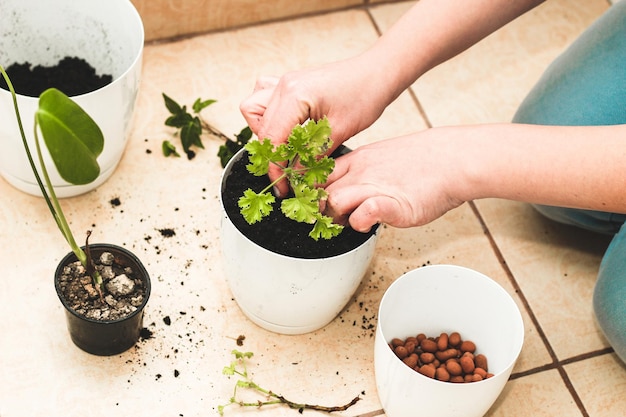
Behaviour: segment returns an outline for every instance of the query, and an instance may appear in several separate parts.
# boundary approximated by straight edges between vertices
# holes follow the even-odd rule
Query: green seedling
[[[331,130],[327,117],[316,122],[312,120],[303,125],[296,125],[289,136],[287,143],[275,147],[268,138],[261,141],[252,141],[246,144],[245,148],[249,154],[248,171],[256,176],[268,175],[269,165],[273,164],[282,170],[282,175],[258,193],[248,188],[238,202],[242,215],[249,224],[254,224],[270,214],[274,208],[275,198],[271,191],[273,186],[284,179],[288,181],[293,192],[293,197],[283,199],[280,206],[283,214],[292,220],[314,225],[308,236],[316,240],[320,238],[329,239],[341,233],[343,226],[334,223],[332,218],[321,213],[319,204],[327,198],[326,191],[316,185],[325,183],[334,168],[335,162],[333,158],[326,155],[332,144],[330,137]]]
[[[359,395],[346,404],[341,406],[322,406],[318,405],[294,402],[270,390],[264,389],[252,380],[248,373],[247,369],[246,360],[253,356],[253,352],[241,352],[233,349],[232,354],[236,357],[230,365],[223,368],[223,374],[229,376],[235,376],[239,377],[235,385],[233,395],[227,404],[218,406],[218,413],[223,417],[225,409],[230,406],[237,405],[244,407],[254,407],[259,408],[265,406],[280,404],[285,405],[292,409],[298,410],[301,414],[306,409],[331,413],[332,412],[345,411],[360,400]],[[237,399],[239,389],[247,389],[256,392],[263,400],[248,402]]]
[[[101,172],[97,159],[104,147],[104,137],[98,125],[81,107],[59,90],[52,88],[46,90],[39,97],[38,106],[34,118],[34,134],[36,150],[41,176],[36,166],[25,135],[14,88],[4,68],[0,65],[0,71],[11,93],[16,117],[22,141],[29,163],[42,194],[55,221],[64,238],[73,252],[92,277],[96,288],[102,294],[102,278],[93,266],[89,252],[88,238],[91,233],[87,231],[86,252],[77,244],[62,210],[56,195],[43,159],[39,136],[40,131],[46,146],[60,176],[66,181],[75,185],[82,185],[90,183],[96,179]]]
[[[216,100],[210,99],[208,100],[196,99],[191,108],[191,112],[188,110],[186,104],[182,106],[170,97],[163,93],[164,103],[171,115],[165,120],[165,125],[176,128],[182,144],[183,150],[189,159],[195,158],[195,152],[192,147],[204,148],[201,138],[204,132],[224,140],[224,144],[219,147],[218,154],[223,168],[237,151],[247,143],[251,137],[252,133],[249,127],[245,127],[232,139],[227,136],[203,119],[200,114],[202,110],[216,102]],[[163,153],[166,157],[171,156],[180,157],[175,145],[166,139],[162,145],[162,149]]]

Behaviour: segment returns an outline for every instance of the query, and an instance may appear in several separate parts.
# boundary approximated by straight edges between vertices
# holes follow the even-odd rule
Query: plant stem
[[[207,130],[209,133],[222,139],[228,141],[232,140],[231,139],[223,133],[200,117],[199,118],[203,129]]]
[[[287,174],[283,173],[282,175],[272,182],[261,191],[260,194],[266,193],[268,191],[276,184],[282,180],[283,179],[287,177]]]
[[[47,170],[44,163],[37,131],[38,124],[35,118],[34,129],[34,133],[35,141],[39,162],[45,182],[47,190],[41,185],[43,195],[46,200],[52,207],[51,212],[59,229],[67,242],[81,263],[86,266],[87,264],[87,257],[85,253],[78,245],[75,240],[64,215],[48,174]]]
[[[83,250],[79,247],[74,238],[61,208],[48,174],[43,158],[39,141],[38,132],[38,123],[35,115],[34,126],[34,133],[35,143],[42,174],[46,183],[45,187],[41,178],[35,165],[29,145],[25,135],[17,101],[17,96],[9,77],[4,68],[0,64],[0,72],[6,82],[12,97],[13,104],[21,137],[26,153],[28,160],[43,197],[60,231],[73,252],[81,263],[87,268],[87,256]],[[98,272],[94,271],[92,277],[96,285],[101,289],[102,283],[102,278]]]
[[[238,360],[231,362],[230,366],[225,368],[224,373],[228,375],[238,375],[243,378],[238,380],[234,387],[233,394],[228,404],[219,406],[218,411],[220,415],[224,415],[224,409],[229,406],[236,404],[243,407],[255,407],[259,408],[263,406],[283,404],[292,409],[296,409],[301,413],[306,409],[325,412],[329,413],[334,412],[345,411],[360,400],[359,396],[355,397],[349,402],[340,406],[322,406],[313,404],[299,403],[290,400],[269,390],[263,388],[253,381],[248,375],[245,357],[251,357],[253,353],[249,352],[244,354],[235,350],[233,352]],[[262,395],[267,399],[265,401],[259,400],[255,402],[246,402],[236,400],[238,388],[243,388],[250,389]],[[242,370],[236,369],[237,365],[241,366]]]
[[[17,97],[13,86],[4,68],[0,64],[0,70],[11,94],[14,108],[16,115],[18,126],[23,144],[25,148],[28,160],[36,180],[50,210],[55,218],[56,218],[52,204],[46,193],[41,179],[34,163],[30,149],[26,139],[17,101]]]

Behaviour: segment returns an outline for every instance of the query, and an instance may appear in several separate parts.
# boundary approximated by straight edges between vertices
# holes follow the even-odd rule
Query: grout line
[[[557,363],[552,363],[541,366],[512,374],[510,380],[516,379],[535,374],[545,371],[555,369],[559,366],[563,366],[608,354],[612,354],[614,352],[613,348],[609,347],[575,356],[561,361]]]
[[[429,129],[433,127],[433,126],[425,110],[417,96],[412,87],[409,87],[407,90],[410,96],[414,102],[416,106],[418,111],[426,125]]]
[[[503,254],[497,245],[484,220],[474,202],[470,201],[468,203],[480,223],[484,233],[487,237],[496,256],[515,290],[539,335],[553,362],[543,367],[535,368],[536,371],[531,373],[537,373],[549,369],[557,369],[566,387],[577,406],[583,417],[590,417],[584,406],[580,397],[576,391],[563,366],[564,364],[586,359],[586,356],[579,359],[574,358],[568,362],[560,362],[558,358],[532,310],[528,301],[507,264]],[[525,376],[527,374],[519,373],[517,377]]]
[[[411,85],[406,90],[409,94],[417,109],[420,115],[428,128],[432,128],[432,124],[429,119],[425,110]],[[375,30],[379,37],[382,36],[382,31],[376,21],[376,20],[371,12],[371,7],[367,7],[366,12]],[[380,4],[386,4],[385,2]]]

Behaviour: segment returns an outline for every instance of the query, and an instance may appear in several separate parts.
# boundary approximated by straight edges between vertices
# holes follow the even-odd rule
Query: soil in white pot
[[[51,66],[33,65],[27,62],[23,63],[13,63],[5,69],[17,94],[32,97],[37,97],[48,88],[56,88],[68,96],[75,96],[94,91],[107,85],[112,82],[112,76],[107,74],[98,75],[93,67],[83,59],[75,57],[65,57],[55,65]],[[8,90],[4,77],[0,77],[0,88]]]
[[[377,226],[368,233],[360,233],[346,226],[340,235],[331,239],[320,239],[316,241],[308,235],[314,225],[300,223],[285,217],[280,209],[280,202],[278,198],[270,215],[261,221],[251,225],[247,223],[240,212],[238,201],[246,189],[250,188],[258,192],[269,184],[268,176],[255,176],[249,173],[246,166],[249,162],[247,152],[233,165],[231,171],[225,179],[224,189],[222,193],[222,200],[226,211],[236,228],[249,239],[259,245],[273,252],[287,256],[299,258],[314,259],[336,256],[347,252],[357,247],[369,239],[376,232]]]

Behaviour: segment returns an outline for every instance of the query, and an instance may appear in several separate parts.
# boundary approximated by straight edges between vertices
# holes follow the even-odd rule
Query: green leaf
[[[225,366],[222,371],[223,374],[226,375],[234,375],[235,373],[235,369],[236,363],[234,362],[229,365],[230,366]]]
[[[236,136],[236,142],[242,145],[244,145],[248,143],[252,136],[252,132],[250,127],[248,126],[247,126],[241,130]]]
[[[219,157],[221,166],[224,169],[228,163],[236,153],[239,149],[238,145],[232,141],[228,141],[221,145],[218,149],[217,157]]]
[[[101,130],[95,122],[81,107],[60,91],[56,89],[48,89],[41,94],[39,100],[39,107],[35,114],[36,119],[49,152],[60,176],[66,181],[75,185],[81,185],[90,183],[98,177],[100,169],[97,159],[104,149],[104,138]]]
[[[303,175],[303,180],[310,184],[324,184],[330,174],[334,169],[335,163],[334,159],[327,156],[323,157],[311,165],[307,160],[306,171]]]
[[[317,220],[313,228],[309,234],[310,237],[317,241],[320,237],[326,239],[330,239],[340,234],[344,226],[337,224],[333,223],[333,219],[331,217],[320,215]]]
[[[200,136],[202,133],[202,129],[200,120],[196,117],[190,121],[183,126],[182,126],[180,134],[182,146],[184,151],[187,152],[191,149],[192,146],[197,146],[204,149]]]
[[[245,191],[243,196],[239,199],[238,204],[241,210],[241,213],[246,221],[250,224],[253,224],[261,220],[273,210],[273,204],[275,201],[275,197],[269,192],[258,194],[250,189]]]
[[[315,225],[309,236],[315,239],[328,238],[338,235],[344,227],[332,223],[332,218],[323,216],[319,211],[319,202],[328,196],[322,188],[315,188],[319,184],[324,184],[335,166],[335,161],[326,155],[332,144],[330,137],[331,131],[328,119],[325,117],[318,122],[311,120],[303,125],[296,125],[289,136],[287,142],[274,147],[269,139],[247,143],[245,147],[249,154],[250,163],[246,166],[249,172],[258,176],[267,175],[270,164],[278,164],[282,170],[282,178],[286,177],[295,196],[281,201],[281,211],[287,217],[296,221]],[[260,220],[271,211],[271,205],[274,201],[273,196],[266,192],[270,184],[259,196],[249,189],[239,201],[243,216],[251,224]],[[272,202],[260,200],[260,195],[272,197]]]
[[[323,155],[328,151],[332,143],[330,138],[331,132],[331,128],[328,119],[325,117],[316,123],[309,122],[304,127],[308,138],[309,147],[313,149],[316,155]]]
[[[245,147],[249,154],[249,159],[250,163],[246,166],[249,172],[256,176],[267,175],[269,168],[269,164],[273,157],[274,151],[274,147],[270,140],[266,138],[262,141],[253,141],[246,144]]]
[[[165,157],[171,156],[180,157],[180,156],[177,151],[175,146],[169,141],[168,140],[164,140],[162,144],[162,151]]]
[[[319,212],[319,193],[317,189],[308,187],[306,184],[300,184],[294,188],[295,197],[284,199],[281,204],[281,210],[285,216],[298,222],[313,224],[317,219],[317,215]]]
[[[311,121],[303,125],[298,125],[294,127],[288,139],[289,144],[299,155],[301,160],[309,160],[325,154],[331,146],[332,142],[330,138],[331,130],[328,119],[325,117],[317,122]]]
[[[248,143],[252,136],[252,132],[250,128],[246,126],[235,136],[235,140],[226,140],[226,142],[218,148],[218,151],[217,155],[220,159],[221,165],[223,169],[236,153]]]
[[[185,111],[184,107],[181,108],[179,104],[164,93],[162,93],[162,95],[164,99],[166,108],[167,108],[169,112],[174,115],[179,115],[186,112]]]
[[[165,122],[165,125],[177,128],[181,128],[187,124],[191,123],[193,121],[193,117],[187,112],[184,106],[180,114],[176,114],[168,117]]]
[[[203,101],[200,98],[196,99],[196,100],[192,106],[193,110],[196,114],[201,112],[203,109],[216,102],[216,100],[211,99]]]

